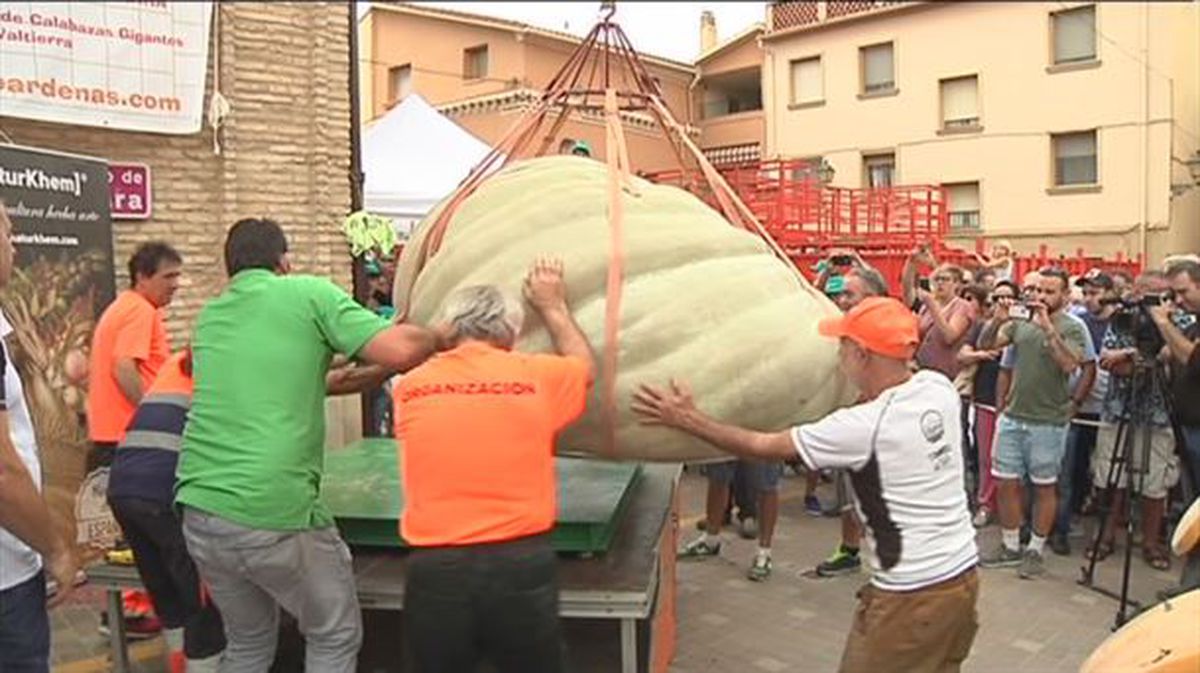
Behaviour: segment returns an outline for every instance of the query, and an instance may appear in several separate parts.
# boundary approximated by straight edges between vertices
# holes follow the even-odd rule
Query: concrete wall
[[[371,56],[372,105],[364,111],[364,122],[381,114],[390,106],[389,67],[412,64],[412,88],[433,105],[516,88],[525,70],[525,49],[511,31],[459,22],[453,22],[373,8],[368,14],[373,17],[372,27]],[[467,80],[463,78],[463,49],[487,44],[488,50],[488,74],[486,79]]]
[[[763,61],[763,53],[757,37],[752,37],[728,49],[697,64],[698,71],[702,77],[737,71],[752,68],[760,68]]]
[[[765,123],[763,111],[756,110],[702,120],[698,123],[700,130],[700,145],[705,148],[718,147],[751,143],[761,143],[764,137]]]
[[[1142,251],[1141,230],[1145,224],[1150,254],[1200,247],[1194,194],[1173,203],[1169,197],[1172,145],[1176,156],[1200,134],[1195,111],[1197,82],[1194,74],[1200,51],[1196,25],[1197,3],[1098,3],[1097,67],[1052,73],[1049,12],[1082,3],[932,3],[922,6],[792,33],[765,41],[764,106],[766,113],[766,157],[825,156],[836,169],[835,186],[861,187],[863,153],[895,152],[898,184],[979,181],[983,235],[1011,237],[1019,248],[1029,249],[1049,240],[1054,248],[1065,253],[1080,246],[1101,254]],[[1053,189],[1051,133],[1097,128],[1099,189],[1075,192]],[[941,134],[939,79],[977,73],[981,131],[967,134]],[[897,95],[864,99],[859,96],[859,47],[893,40]],[[819,55],[824,59],[825,104],[799,109],[790,106],[789,61]]]
[[[468,19],[447,19],[375,8],[370,13],[374,18],[372,24],[371,61],[372,102],[365,120],[383,113],[389,106],[388,68],[408,63],[413,65],[412,88],[434,105],[486,95],[517,88],[544,88],[572,54],[574,44],[535,33],[521,34],[505,29],[483,25]],[[659,78],[667,105],[681,122],[689,122],[688,88],[692,73],[644,61],[651,75]],[[489,78],[482,80],[464,80],[462,76],[463,49],[486,44],[489,51]],[[612,73],[611,80],[620,84],[625,67]],[[496,140],[489,136],[482,136],[488,143]]]
[[[1174,78],[1173,95],[1173,110],[1171,180],[1172,185],[1194,184],[1193,178],[1182,161],[1188,158],[1200,158],[1200,48],[1200,2],[1175,4],[1173,12],[1163,12],[1158,21],[1168,23],[1166,29],[1172,32],[1169,74]],[[1170,206],[1172,227],[1166,235],[1152,238],[1152,255],[1156,256],[1181,252],[1194,252],[1200,250],[1200,184],[1172,198]]]

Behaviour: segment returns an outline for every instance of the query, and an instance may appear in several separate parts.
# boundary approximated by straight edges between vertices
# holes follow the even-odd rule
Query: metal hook
[[[610,23],[613,16],[616,10],[616,4],[615,0],[606,0],[601,3],[601,12],[604,14],[602,19],[604,23]]]

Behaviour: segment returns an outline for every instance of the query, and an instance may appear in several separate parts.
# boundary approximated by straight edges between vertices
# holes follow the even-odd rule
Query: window
[[[463,70],[464,78],[470,80],[487,78],[489,65],[488,58],[488,49],[487,44],[475,47],[464,49]]]
[[[977,96],[978,92],[978,81],[977,76],[971,76],[941,80],[940,84],[941,92],[942,125],[944,129],[969,127],[975,127],[979,125],[979,117]]]
[[[400,65],[389,69],[389,99],[394,102],[402,99],[408,95],[411,91],[412,68],[410,64]]]
[[[948,200],[949,226],[953,229],[980,229],[979,182],[967,182],[944,185]]]
[[[864,173],[864,182],[868,188],[887,188],[893,186],[895,175],[895,155],[891,153],[863,157]]]
[[[1064,64],[1091,61],[1096,59],[1095,5],[1081,7],[1057,12],[1051,15],[1053,51],[1054,64]]]
[[[808,104],[821,102],[824,98],[823,71],[820,56],[790,62],[791,80],[791,104]]]
[[[1089,185],[1098,184],[1096,131],[1090,131],[1052,135],[1055,181],[1056,186]]]
[[[860,54],[862,81],[862,93],[866,94],[890,92],[895,89],[893,50],[891,42],[860,48]]]

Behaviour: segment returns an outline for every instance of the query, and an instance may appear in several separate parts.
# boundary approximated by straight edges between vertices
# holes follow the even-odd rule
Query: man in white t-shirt
[[[76,569],[67,541],[55,534],[46,503],[39,493],[41,476],[34,430],[23,393],[22,384],[4,339],[13,332],[8,320],[0,312],[0,671],[43,673],[49,671],[50,631],[47,612],[46,586],[42,558],[46,557],[46,569],[59,586],[55,602],[61,601],[71,590]],[[0,288],[5,286],[11,276],[14,252],[11,240],[11,223],[0,201]]]
[[[635,394],[633,409],[646,423],[675,427],[736,455],[762,460],[782,460],[797,455],[812,469],[841,468],[850,470],[856,508],[865,525],[871,580],[859,593],[860,602],[841,662],[841,673],[891,671],[957,671],[969,653],[977,628],[977,550],[964,490],[959,397],[950,380],[933,371],[910,372],[908,364],[918,344],[918,319],[899,302],[890,298],[868,298],[843,316],[821,320],[819,333],[840,339],[840,368],[868,401],[833,413],[818,421],[777,432],[761,432],[716,421],[697,409],[687,388],[673,381],[668,390],[645,385]]]

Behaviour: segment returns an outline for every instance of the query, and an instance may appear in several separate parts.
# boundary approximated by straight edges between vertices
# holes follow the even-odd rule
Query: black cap
[[[1080,287],[1095,286],[1107,290],[1114,289],[1115,285],[1111,277],[1105,273],[1098,270],[1093,270],[1076,281],[1076,285]]]

